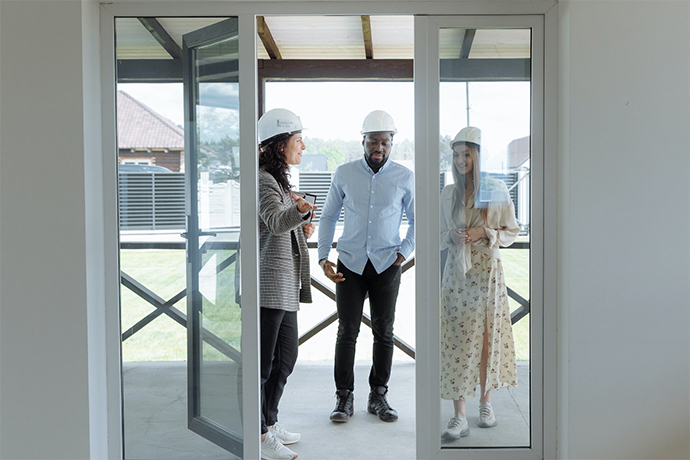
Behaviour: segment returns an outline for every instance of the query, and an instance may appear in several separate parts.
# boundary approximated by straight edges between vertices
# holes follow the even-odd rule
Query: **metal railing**
[[[163,299],[125,272],[121,270],[121,284],[128,289],[155,307],[154,311],[145,316],[134,325],[122,333],[123,342],[144,328],[155,319],[164,314],[183,327],[187,327],[187,316],[173,305],[186,297],[186,289],[182,290],[168,300]],[[202,328],[202,337],[204,341],[215,348],[233,361],[240,362],[240,352],[206,329]],[[143,243],[121,242],[121,249],[174,249],[185,250],[185,242]],[[530,302],[508,287],[508,296],[519,303],[520,307],[511,313],[511,323],[515,324],[530,313]],[[299,337],[299,345],[303,344],[336,321],[338,317],[337,311],[329,315]],[[330,299],[335,303],[335,291],[331,288],[312,276],[311,285]],[[415,349],[397,336],[394,337],[395,346],[411,358],[415,359]],[[216,266],[216,273],[220,273],[224,270],[237,262],[237,251],[228,257]],[[502,249],[529,249],[530,242],[515,242],[510,247]],[[415,265],[415,258],[413,257],[403,264],[402,273],[406,272]],[[363,312],[362,323],[371,328],[371,317]],[[317,247],[317,243],[311,241],[307,246],[312,249]],[[235,286],[235,293],[239,292],[239,286]],[[240,282],[236,276],[235,283]]]

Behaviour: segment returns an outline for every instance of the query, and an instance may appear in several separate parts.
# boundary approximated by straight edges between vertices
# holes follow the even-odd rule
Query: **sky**
[[[371,110],[385,110],[393,116],[398,130],[397,139],[414,139],[414,90],[412,82],[271,82],[266,85],[266,109],[281,107],[287,108],[299,115],[305,128],[305,137],[328,139],[359,140],[362,120]],[[482,131],[482,158],[483,168],[497,170],[504,166],[507,145],[512,140],[529,135],[530,125],[530,86],[528,82],[500,82],[496,83],[469,83],[469,111],[470,125],[479,127]],[[165,84],[120,84],[118,87],[181,127],[184,117],[182,83]],[[467,125],[466,83],[442,83],[440,88],[441,134],[454,137],[459,130]]]

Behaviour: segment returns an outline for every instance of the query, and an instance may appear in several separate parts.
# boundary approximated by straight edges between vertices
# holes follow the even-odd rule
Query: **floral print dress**
[[[488,346],[487,375],[486,389],[494,389],[517,386],[516,361],[508,298],[504,275],[498,247],[512,244],[519,230],[514,214],[514,207],[509,200],[489,206],[489,214],[486,224],[474,206],[473,197],[469,197],[462,219],[451,219],[449,215],[452,208],[452,190],[446,190],[452,185],[443,190],[441,232],[442,246],[449,250],[443,271],[441,295],[441,398],[454,400],[473,397],[480,382],[480,363],[485,334]],[[484,227],[488,236],[467,246],[452,244],[449,234],[459,220],[463,221],[465,227]]]

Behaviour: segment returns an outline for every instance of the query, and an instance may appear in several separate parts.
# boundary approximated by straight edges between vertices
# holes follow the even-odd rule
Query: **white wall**
[[[573,459],[636,458],[689,458],[689,331],[690,141],[688,133],[690,124],[690,8],[685,1],[565,1],[561,3],[561,75],[560,230],[561,260],[559,278],[563,359],[559,362],[562,393],[560,456]],[[78,1],[1,1],[0,10],[0,459],[73,459],[102,457],[104,400],[98,397],[105,370],[97,362],[104,343],[97,341],[99,285],[98,276],[86,277],[98,263],[98,241],[89,234],[101,224],[91,195],[94,179],[83,172],[95,170],[88,133],[95,125],[90,124],[94,49],[88,43],[93,12]],[[91,367],[86,350],[90,339]]]
[[[690,420],[689,337],[690,325],[689,270],[690,204],[690,91],[690,3],[677,1],[570,1],[561,2],[563,42],[562,73],[564,144],[561,160],[561,192],[562,298],[568,337],[567,362],[560,363],[567,378],[567,453],[564,458],[579,459],[689,459]]]
[[[3,1],[0,6],[0,140],[0,319],[0,456],[4,459],[75,459],[89,457],[89,409],[87,367],[87,347],[85,215],[81,1],[48,1],[23,2]]]

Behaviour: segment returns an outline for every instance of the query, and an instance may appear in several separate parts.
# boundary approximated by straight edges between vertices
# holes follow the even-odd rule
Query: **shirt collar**
[[[367,162],[364,153],[361,158],[361,161],[366,171],[370,172],[372,175],[376,174],[371,168]],[[379,169],[379,173],[386,169],[391,162],[390,155],[389,157],[385,164]]]

